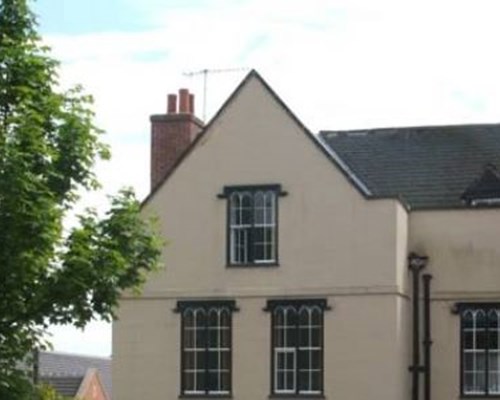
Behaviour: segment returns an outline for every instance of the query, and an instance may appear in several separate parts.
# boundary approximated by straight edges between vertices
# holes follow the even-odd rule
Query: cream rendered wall
[[[434,343],[432,347],[433,363],[433,399],[456,399],[460,397],[460,316],[452,314],[451,309],[456,302],[472,301],[477,302],[500,302],[500,209],[476,209],[474,210],[437,211],[425,211],[410,213],[410,249],[429,256],[430,260],[427,271],[434,276],[431,282],[432,314],[431,324]]]
[[[329,399],[409,399],[408,372],[408,360],[397,354],[407,354],[408,342],[407,325],[400,325],[399,321],[407,316],[408,312],[405,301],[399,297],[387,295],[347,296],[326,296],[332,309],[324,312],[325,351],[324,380],[325,397]],[[113,377],[113,397],[117,399],[176,399],[180,393],[180,337],[179,314],[173,312],[177,301],[173,299],[143,300],[124,300],[121,306],[120,321],[116,323],[114,330]],[[267,399],[270,393],[270,371],[271,365],[270,342],[270,314],[262,310],[266,304],[266,297],[236,297],[237,305],[240,310],[233,315],[233,398],[241,400]]]
[[[179,315],[172,312],[177,299],[235,298],[240,309],[233,320],[233,386],[235,399],[265,399],[269,394],[270,319],[263,309],[268,298],[327,297],[334,308],[325,314],[325,390],[328,398],[341,400],[372,398],[400,400],[408,394],[407,350],[409,339],[406,324],[408,305],[406,294],[406,254],[407,214],[396,200],[367,201],[314,145],[257,78],[252,77],[225,109],[193,151],[145,206],[145,212],[159,214],[162,232],[169,242],[164,254],[165,270],[150,277],[141,298],[124,298],[121,304],[120,321],[114,325],[114,392],[119,400],[176,398],[179,393]],[[226,185],[269,184],[280,183],[289,196],[279,198],[279,267],[243,268],[226,268],[226,200],[216,198]]]

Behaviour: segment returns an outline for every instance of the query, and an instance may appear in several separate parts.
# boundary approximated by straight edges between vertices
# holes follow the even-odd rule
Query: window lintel
[[[234,185],[224,186],[222,193],[217,194],[217,197],[223,199],[227,198],[234,192],[241,192],[248,191],[253,192],[261,190],[262,191],[272,191],[276,192],[280,196],[286,196],[288,193],[282,190],[282,186],[279,184],[258,184],[254,185]]]
[[[273,393],[269,395],[268,396],[269,399],[324,399],[326,398],[324,394],[322,393],[317,394],[313,394],[307,393],[308,394],[294,393]]]
[[[211,308],[227,308],[231,311],[239,311],[239,309],[237,308],[235,300],[224,300],[194,300],[178,301],[174,312],[182,312],[189,308],[201,308],[207,310]]]
[[[458,302],[452,305],[451,310],[452,314],[459,315],[463,313],[467,309],[480,309],[484,310],[499,309],[500,307],[500,302]]]
[[[321,299],[309,298],[307,299],[276,299],[268,300],[264,311],[272,311],[278,307],[283,306],[283,307],[287,306],[289,307],[291,306],[298,309],[302,306],[310,306],[310,307],[314,306],[318,307],[323,310],[329,310],[332,308],[328,304],[326,299]]]

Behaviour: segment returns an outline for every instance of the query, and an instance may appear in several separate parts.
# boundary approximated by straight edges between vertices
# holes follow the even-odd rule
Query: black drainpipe
[[[430,293],[430,282],[433,276],[429,274],[424,274],[422,278],[423,278],[424,291],[424,337],[423,341],[424,351],[424,400],[431,400],[431,347],[432,343],[431,334]]]
[[[412,400],[419,400],[419,374],[423,371],[423,367],[420,364],[420,323],[419,300],[419,291],[420,272],[427,265],[428,257],[424,256],[420,256],[414,253],[410,253],[408,257],[409,268],[413,276],[413,295],[412,293],[413,304],[413,364],[408,368],[412,374]]]

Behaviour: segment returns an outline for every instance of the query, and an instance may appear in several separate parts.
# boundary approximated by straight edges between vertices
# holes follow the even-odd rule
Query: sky
[[[52,47],[52,55],[61,61],[60,80],[64,88],[80,83],[95,97],[96,123],[107,132],[104,140],[111,145],[113,161],[97,164],[98,175],[103,185],[103,192],[84,196],[85,205],[105,206],[105,195],[115,193],[122,186],[132,186],[140,198],[145,197],[149,189],[149,115],[166,112],[166,95],[184,87],[195,93],[197,115],[203,117],[203,76],[195,72],[205,69],[215,70],[207,74],[206,121],[212,116],[250,69],[256,69],[311,131],[403,126],[500,122],[500,58],[498,50],[500,3],[496,0],[159,0],[39,0],[31,5],[39,17],[39,29],[44,41]],[[52,329],[55,350],[100,355],[112,354],[110,324],[93,323],[84,333],[67,327]]]

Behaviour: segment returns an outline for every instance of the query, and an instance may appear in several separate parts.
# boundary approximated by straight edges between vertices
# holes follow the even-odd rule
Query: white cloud
[[[84,330],[80,330],[67,326],[55,326],[50,329],[51,336],[51,341],[56,351],[80,354],[90,354],[98,356],[111,356],[111,334],[110,325],[104,322],[100,322],[94,321],[87,326]]]
[[[500,117],[500,60],[497,49],[500,26],[497,22],[500,6],[498,1],[397,0],[312,0],[307,2],[296,0],[250,0],[242,1],[218,0],[203,3],[198,7],[179,7],[156,11],[152,17],[155,28],[144,32],[114,32],[73,36],[54,36],[45,38],[52,46],[56,57],[63,61],[61,77],[65,84],[80,82],[96,97],[97,123],[106,130],[114,153],[114,160],[106,165],[99,165],[98,170],[108,192],[124,184],[133,185],[141,196],[146,195],[149,185],[149,114],[165,112],[166,94],[186,85],[197,93],[197,108],[201,113],[202,75],[189,79],[181,72],[209,68],[246,67],[257,68],[298,116],[313,130],[402,125],[498,121]],[[213,114],[242,77],[243,72],[208,74],[208,115]],[[102,198],[94,198],[99,204]]]

